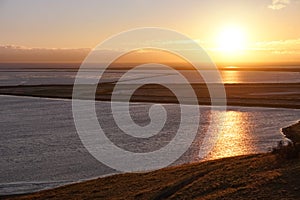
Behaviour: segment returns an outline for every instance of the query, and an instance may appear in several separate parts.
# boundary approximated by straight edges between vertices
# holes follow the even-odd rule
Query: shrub
[[[277,147],[276,147],[272,149],[272,153],[277,155],[277,157],[285,159],[294,159],[299,158],[300,148],[299,144],[295,144],[291,141],[290,140],[286,146],[284,143],[285,142],[281,140],[280,142],[279,140]]]

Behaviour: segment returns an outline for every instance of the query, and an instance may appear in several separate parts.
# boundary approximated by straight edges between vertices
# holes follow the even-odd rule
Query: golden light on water
[[[221,70],[222,78],[224,83],[240,83],[242,82],[241,78],[240,73],[239,71],[231,70],[223,70],[222,72]]]
[[[224,123],[224,127],[222,131],[219,136],[217,144],[207,158],[208,159],[214,159],[233,156],[248,154],[253,152],[254,148],[251,142],[251,132],[247,123],[249,117],[247,112],[227,111],[225,115],[226,119]]]

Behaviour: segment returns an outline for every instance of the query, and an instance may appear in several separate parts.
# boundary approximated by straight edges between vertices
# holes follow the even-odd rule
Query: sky
[[[172,29],[188,36],[196,41],[205,48],[211,57],[218,62],[300,62],[300,0],[226,0],[188,0],[97,0],[0,0],[0,62],[81,62],[89,51],[102,41],[111,36],[120,32],[139,27],[159,27]],[[235,49],[229,49],[225,46],[229,43],[234,44]]]

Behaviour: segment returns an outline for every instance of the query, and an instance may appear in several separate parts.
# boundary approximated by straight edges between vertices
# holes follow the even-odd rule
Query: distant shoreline
[[[222,71],[262,71],[269,72],[267,71],[286,72],[300,72],[300,63],[296,62],[286,63],[258,63],[252,62],[254,63],[215,63],[216,68],[213,69],[206,66],[201,66],[201,70],[213,70],[217,69]],[[78,71],[82,63],[80,62],[33,62],[35,63],[28,62],[24,63],[20,62],[2,62],[0,65],[0,71],[28,70],[59,70]],[[113,63],[109,68],[109,70],[128,70],[134,67],[146,63]],[[193,67],[187,63],[162,62],[164,63],[161,63],[167,65],[177,70],[194,70],[194,67]],[[98,70],[102,68],[108,64],[106,63],[92,63],[90,69],[94,69]]]
[[[217,70],[222,71],[254,71],[273,72],[300,72],[300,67],[298,68],[273,68],[275,67],[269,68],[250,68],[244,67],[234,68],[230,68],[224,67],[226,68],[218,68]],[[49,67],[45,68],[31,68],[33,67],[27,68],[28,67],[20,68],[6,68],[0,67],[0,72],[14,72],[25,71],[27,70],[39,72],[40,71],[52,70],[57,72],[58,71],[70,72],[74,71],[76,72],[80,69],[78,68],[71,68],[73,67],[67,68],[53,68]],[[129,70],[133,68],[127,68],[121,67],[123,68],[118,68],[108,69],[112,71],[123,70]],[[184,70],[191,71],[196,69],[184,68],[176,68],[175,69],[180,70]],[[103,68],[86,68],[89,70],[100,70]],[[216,70],[216,69],[205,68],[201,68],[201,70]],[[151,70],[150,68],[148,69],[145,68],[145,70]]]

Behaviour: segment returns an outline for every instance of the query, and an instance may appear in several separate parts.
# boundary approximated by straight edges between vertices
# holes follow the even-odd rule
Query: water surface
[[[94,159],[81,144],[74,125],[70,100],[22,97],[6,96],[0,96],[0,194],[9,194],[29,192],[64,184],[92,178],[117,172]],[[262,152],[266,152],[276,145],[278,141],[282,139],[280,128],[288,125],[299,119],[300,111],[296,109],[231,107],[225,112],[210,111],[210,106],[201,106],[194,109],[200,109],[201,115],[201,121],[198,136],[191,147],[174,165],[199,161],[202,149],[206,143],[203,138],[209,124],[211,115],[226,116],[225,123],[220,126],[224,129],[220,132],[214,132],[211,138],[217,135],[219,139],[215,147],[206,159],[212,159],[229,156]],[[164,104],[167,111],[171,113],[171,118],[166,125],[170,128],[163,129],[159,136],[158,140],[146,142],[142,145],[133,145],[136,141],[124,135],[117,134],[117,130],[107,114],[107,110],[110,105],[110,102],[97,102],[96,104],[99,121],[105,121],[110,139],[121,147],[133,151],[146,151],[168,143],[176,131],[179,113],[177,111],[179,105],[171,104]],[[146,103],[133,103],[131,107],[131,115],[139,124],[147,123],[148,115],[146,111],[150,105]]]

